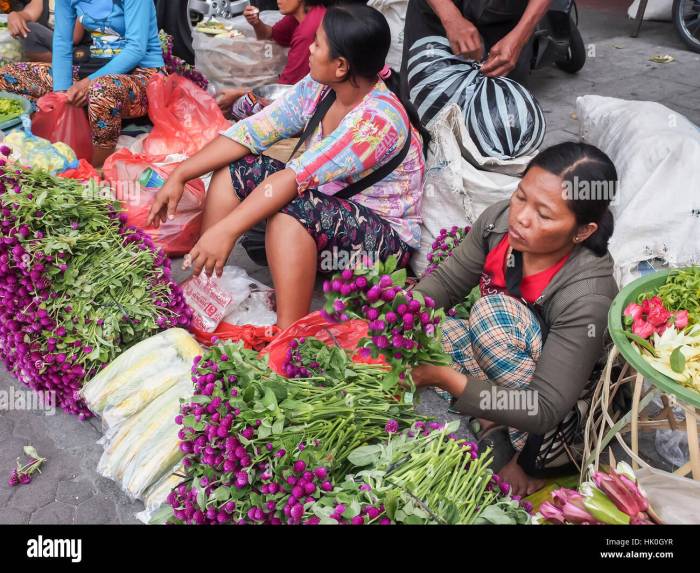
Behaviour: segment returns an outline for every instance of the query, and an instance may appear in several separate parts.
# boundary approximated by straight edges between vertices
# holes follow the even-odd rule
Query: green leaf
[[[34,447],[30,445],[23,447],[23,449],[24,453],[29,457],[35,459],[39,459],[40,457]]]
[[[492,505],[485,508],[476,521],[476,524],[510,525],[514,525],[515,521],[504,509],[497,505]]]
[[[393,273],[397,267],[398,263],[396,256],[389,256],[384,265],[383,274],[389,274],[389,275]]]
[[[168,504],[164,504],[154,511],[150,518],[148,522],[149,525],[161,525],[165,524],[174,517],[174,511],[172,507]]]
[[[352,451],[348,456],[347,460],[355,466],[365,466],[376,463],[380,458],[382,449],[380,445],[368,445],[366,446],[362,446]]]
[[[391,275],[392,280],[396,286],[404,287],[407,279],[407,272],[405,268],[394,272]]]
[[[619,510],[614,504],[602,491],[595,487],[591,487],[591,497],[584,497],[584,507],[595,519],[603,523],[613,525],[628,525],[630,522],[630,516]]]
[[[454,433],[458,431],[460,426],[460,420],[452,420],[454,421],[448,422],[445,426],[445,433],[448,434]]]
[[[388,517],[395,522],[396,512],[398,508],[399,497],[399,493],[395,490],[391,490],[385,495],[384,502],[385,510]]]
[[[656,351],[652,345],[646,340],[635,334],[625,330],[624,333],[627,337],[629,339],[648,351],[655,357],[658,357]]]
[[[212,495],[212,499],[218,502],[224,502],[229,500],[231,496],[231,492],[230,488],[226,487],[218,487]]]
[[[409,525],[421,525],[425,523],[425,519],[419,517],[415,515],[412,514],[407,516],[406,517],[403,521],[404,524]]]
[[[278,406],[276,395],[272,389],[268,387],[266,387],[264,396],[262,400],[262,404],[267,410],[274,411]]]
[[[672,351],[670,358],[670,364],[673,371],[677,373],[682,374],[685,369],[686,361],[685,357],[681,351],[681,347],[677,347]]]
[[[259,439],[264,439],[268,437],[272,434],[273,431],[271,426],[270,426],[265,423],[264,423],[258,428],[257,435]]]
[[[281,417],[274,422],[272,426],[272,433],[275,434],[280,434],[284,430],[285,418]]]

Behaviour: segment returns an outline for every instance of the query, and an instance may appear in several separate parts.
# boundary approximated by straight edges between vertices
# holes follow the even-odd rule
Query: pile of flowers
[[[58,405],[66,411],[85,417],[92,416],[77,394],[83,383],[129,346],[165,328],[190,325],[191,313],[178,286],[171,279],[169,261],[143,232],[124,226],[124,219],[111,199],[94,194],[77,182],[52,176],[41,170],[21,169],[0,158],[0,349],[4,364],[16,378],[36,391],[55,391]],[[7,157],[11,151],[4,146],[0,151]]]
[[[433,300],[417,291],[406,290],[406,269],[396,270],[397,260],[391,256],[385,263],[380,262],[372,268],[346,269],[323,284],[326,301],[322,314],[327,320],[336,322],[359,318],[367,320],[369,337],[361,341],[360,345],[364,352],[375,358],[382,354],[392,371],[383,378],[383,386],[388,389],[404,381],[410,381],[410,367],[419,364],[450,364],[449,359],[441,347],[441,334],[439,326],[444,317],[444,312],[437,309]]]
[[[32,475],[36,472],[40,472],[40,468],[45,461],[46,463],[46,458],[40,457],[35,448],[31,446],[24,447],[24,452],[29,458],[29,462],[23,465],[20,462],[18,457],[17,462],[17,467],[12,471],[8,480],[8,485],[12,487],[19,485],[24,485],[29,484],[32,480]]]
[[[566,524],[651,525],[658,521],[650,507],[645,493],[639,485],[631,467],[624,462],[619,462],[616,467],[608,472],[591,471],[591,479],[580,486],[579,491],[563,488],[554,491],[551,495],[551,500],[542,504],[535,523]]]
[[[670,274],[665,283],[652,292],[642,294],[637,301],[627,305],[623,312],[623,320],[626,335],[632,342],[645,360],[661,373],[687,387],[700,391],[700,267],[689,267]]]
[[[246,350],[240,344],[224,343],[210,349],[192,368],[196,394],[182,408],[175,422],[182,426],[179,434],[188,480],[172,492],[166,514],[154,518],[171,523],[303,523],[316,521],[309,511],[319,496],[334,489],[334,479],[351,468],[347,457],[353,450],[384,435],[387,420],[392,420],[397,429],[408,427],[418,419],[411,404],[381,389],[375,380],[383,370],[381,366],[353,363],[340,348],[326,348],[327,355],[319,355],[319,365],[325,375],[301,379],[277,376],[255,352]],[[350,521],[357,515],[347,516],[344,511],[341,517]]]
[[[206,77],[193,66],[173,54],[173,37],[161,30],[159,36],[163,52],[163,56],[166,70],[170,74],[178,74],[190,80],[204,90],[207,90],[209,83]]]

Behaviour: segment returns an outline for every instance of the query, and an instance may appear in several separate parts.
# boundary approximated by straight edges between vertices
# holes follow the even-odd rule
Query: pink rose
[[[625,309],[623,315],[630,317],[634,320],[641,319],[643,313],[642,306],[638,304],[634,303],[630,303]]]
[[[641,338],[646,339],[650,337],[654,332],[654,326],[649,322],[645,321],[641,319],[638,319],[633,322],[632,328],[632,332]]]
[[[674,313],[673,317],[676,328],[680,330],[685,328],[688,324],[688,310],[681,310],[683,311],[678,311]]]
[[[653,299],[650,310],[647,314],[647,319],[653,326],[658,327],[666,324],[671,316],[671,313],[661,304],[659,298],[659,304],[653,303]],[[656,299],[657,297],[653,297]]]

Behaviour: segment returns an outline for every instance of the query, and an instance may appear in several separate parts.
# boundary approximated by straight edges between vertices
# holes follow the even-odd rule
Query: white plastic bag
[[[651,506],[654,511],[665,524],[700,524],[700,482],[665,472],[657,469],[645,467],[635,471],[639,483],[644,490]]]
[[[610,157],[616,168],[619,180],[617,196],[611,208],[615,219],[615,231],[609,247],[616,264],[618,277],[626,275],[628,270],[642,261],[658,258],[674,266],[697,264],[700,260],[700,202],[697,197],[700,186],[700,129],[682,115],[656,102],[632,101],[592,95],[577,98],[577,115],[580,122],[580,135],[583,140],[598,147]]]
[[[201,348],[190,334],[183,329],[175,328],[162,332],[139,343],[120,355],[81,388],[81,395],[92,412],[101,416],[104,430],[113,429],[128,418],[140,411],[156,398],[183,380],[188,381],[191,376],[191,367],[195,356],[201,354]]]
[[[134,516],[145,524],[149,524],[157,511],[166,503],[167,498],[171,491],[186,479],[185,470],[181,461],[172,470],[167,473],[149,488],[143,495],[144,511],[138,513]]]
[[[442,228],[449,228],[454,225],[461,227],[473,223],[487,207],[500,200],[508,198],[516,188],[519,181],[517,175],[524,170],[531,157],[522,157],[514,160],[504,161],[480,156],[467,134],[462,113],[457,105],[451,104],[438,114],[430,127],[432,138],[426,166],[426,175],[421,207],[422,222],[420,247],[412,259],[412,268],[420,276],[427,266],[427,255]]]
[[[672,19],[672,14],[673,0],[649,0],[645,10],[644,21],[652,20],[659,21],[665,21],[670,22]],[[640,3],[640,0],[634,0],[628,9],[628,17],[634,19],[636,18]]]
[[[269,315],[273,308],[269,301],[272,289],[249,276],[244,269],[231,265],[225,267],[221,277],[208,277],[203,273],[196,277],[191,277],[182,286],[186,301],[194,311],[193,324],[196,328],[205,332],[214,332],[223,320],[231,324],[252,324],[258,326],[264,326],[276,323],[276,314]],[[268,322],[272,316],[273,322]]]
[[[253,88],[276,82],[287,62],[287,49],[270,40],[257,40],[252,29],[242,15],[226,23],[246,35],[233,38],[210,37],[193,29],[193,47],[195,54],[195,65],[218,90],[237,87]],[[260,14],[263,21],[269,25],[282,17],[278,11],[267,11]],[[270,16],[266,12],[273,12],[274,16]]]
[[[10,33],[7,29],[2,29],[0,32],[0,66],[3,66],[12,63],[18,62],[22,60],[22,50],[21,43],[12,37]]]
[[[402,59],[405,18],[408,4],[408,0],[368,0],[367,5],[376,9],[384,15],[389,25],[391,32],[391,42],[388,54],[386,60],[386,64],[391,68],[397,71],[400,71]]]
[[[97,468],[98,473],[118,483],[126,494],[135,499],[141,498],[148,487],[152,485],[181,460],[184,454],[179,450],[178,425],[173,420],[180,410],[180,401],[192,396],[193,384],[190,378],[183,378],[178,383],[152,401],[139,412],[115,428],[109,430],[101,441],[105,448]]]

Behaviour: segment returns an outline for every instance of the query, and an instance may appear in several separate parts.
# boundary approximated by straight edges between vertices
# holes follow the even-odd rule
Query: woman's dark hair
[[[364,4],[354,3],[337,5],[328,8],[323,20],[323,27],[329,41],[331,58],[344,57],[347,61],[350,69],[346,78],[354,84],[356,76],[373,80],[384,66],[391,42],[391,31],[385,17],[377,10]],[[398,98],[405,109],[411,123],[418,131],[423,139],[424,153],[427,153],[430,135],[423,125],[413,104],[401,95],[400,84],[397,71],[392,70],[391,76],[384,80],[387,86]]]
[[[564,142],[545,149],[532,159],[527,168],[525,174],[533,167],[539,167],[546,171],[563,179],[565,196],[567,204],[575,216],[578,225],[582,226],[591,223],[597,223],[598,229],[583,244],[598,256],[607,254],[609,241],[614,229],[614,219],[609,207],[617,192],[618,176],[614,165],[609,157],[602,151],[596,147],[586,143]]]

